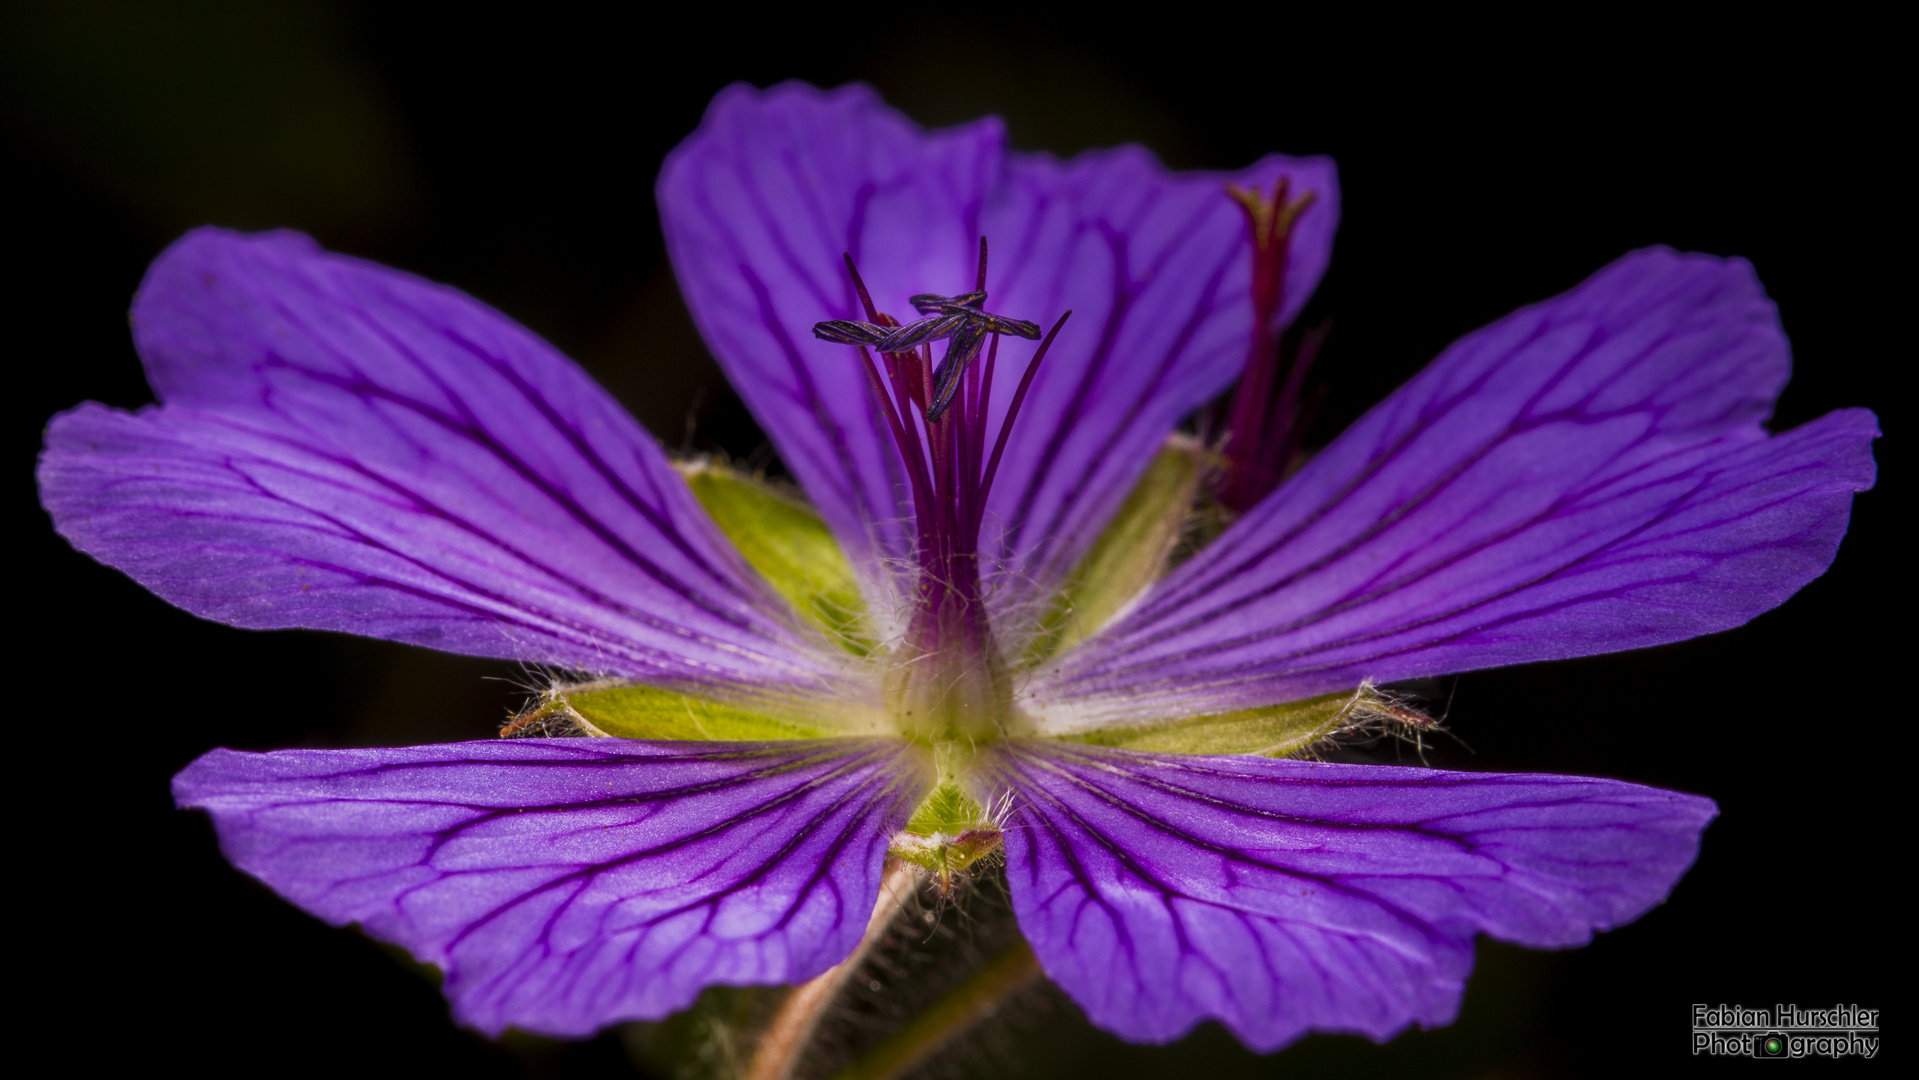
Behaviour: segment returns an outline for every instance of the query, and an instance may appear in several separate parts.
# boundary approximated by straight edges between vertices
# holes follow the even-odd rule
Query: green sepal
[[[1112,727],[1058,737],[1066,741],[1144,752],[1215,755],[1246,754],[1279,757],[1298,753],[1338,731],[1365,705],[1364,690],[1324,696],[1260,708],[1195,717],[1149,725]]]
[[[906,826],[906,832],[927,838],[940,834],[957,835],[971,828],[975,828],[986,822],[985,812],[978,802],[964,792],[957,783],[950,779],[940,782],[914,812]]]
[[[761,741],[814,739],[842,733],[757,713],[731,704],[650,686],[628,685],[576,691],[556,691],[552,696],[551,706],[563,706],[586,724],[590,733],[636,739],[718,741]]]
[[[1200,476],[1202,447],[1189,437],[1175,435],[1169,438],[1111,521],[1067,579],[1026,650],[1026,663],[1033,664],[1064,650],[1095,632],[1158,578],[1192,508]]]
[[[936,888],[943,896],[951,893],[957,882],[970,868],[999,851],[1003,840],[1000,830],[988,817],[982,805],[965,793],[954,779],[948,778],[937,784],[912,815],[905,829],[890,840],[889,854],[929,871]]]
[[[710,462],[681,463],[680,469],[694,495],[752,568],[803,615],[847,651],[860,656],[870,655],[877,645],[866,619],[865,605],[853,569],[830,529],[810,506],[755,479]]]

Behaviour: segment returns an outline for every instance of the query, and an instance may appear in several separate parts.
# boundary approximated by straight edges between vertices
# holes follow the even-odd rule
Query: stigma
[[[1287,335],[1282,321],[1291,245],[1298,221],[1316,200],[1312,191],[1293,198],[1288,178],[1281,177],[1270,194],[1229,184],[1226,191],[1245,214],[1252,244],[1251,292],[1254,320],[1243,368],[1229,411],[1222,454],[1229,467],[1216,494],[1220,503],[1233,513],[1243,513],[1274,489],[1290,470],[1301,448],[1301,437],[1317,403],[1302,396],[1305,378],[1327,333],[1323,324],[1297,336]]]
[[[904,640],[891,657],[886,693],[904,735],[930,742],[985,741],[1007,733],[1014,722],[1010,678],[993,636],[982,592],[979,541],[987,500],[1011,431],[1035,374],[1071,312],[1063,313],[1043,338],[1038,324],[987,311],[987,242],[982,236],[974,288],[960,294],[919,293],[909,299],[919,317],[907,323],[878,310],[849,253],[844,260],[867,320],[823,320],[812,328],[816,338],[854,347],[903,464],[914,501],[917,569],[911,599],[913,612]],[[1038,341],[987,452],[988,417],[1002,337]],[[936,365],[933,346],[943,341],[943,352]]]

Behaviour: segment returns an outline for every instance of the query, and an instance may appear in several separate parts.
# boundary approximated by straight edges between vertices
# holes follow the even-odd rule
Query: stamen
[[[990,398],[996,367],[999,337],[995,335],[990,343],[977,397],[978,401],[974,413],[972,461],[976,471],[983,459],[985,428],[986,419],[989,414]],[[971,526],[976,533],[980,522],[976,519],[971,521]],[[981,497],[983,509],[983,493]]]
[[[979,407],[981,375],[980,365],[969,365],[966,371],[960,406],[962,414],[958,436],[962,474],[970,480],[960,490],[960,519],[962,526],[977,534],[977,527],[972,525],[977,515],[976,500],[979,495],[976,484],[971,481],[979,476],[983,425],[983,418]],[[989,355],[997,350],[998,335],[994,335],[989,345]]]
[[[928,375],[933,389],[928,415],[929,421],[937,422],[946,411],[959,384],[959,374],[977,357],[987,332],[984,326],[969,320],[954,332],[950,339],[947,351],[938,368]]]
[[[916,503],[916,519],[922,538],[932,536],[935,531],[935,508],[937,504],[932,477],[928,472],[918,428],[914,422],[908,404],[922,402],[924,397],[914,392],[917,370],[916,355],[885,353],[884,356],[901,416],[905,442],[897,444],[910,472],[919,478],[916,491],[923,489],[926,493],[927,504],[922,508]]]
[[[843,258],[854,286],[869,320],[875,324],[883,321],[862,278],[858,272],[852,256],[848,253],[843,253]]]
[[[822,339],[839,343],[863,346],[879,346],[887,340],[874,326],[847,320],[834,320],[816,324],[814,334]]]
[[[1009,434],[1030,384],[1055,337],[1073,312],[1069,310],[1064,313],[1047,334],[1022,377],[1008,411],[1007,417],[1000,430],[981,488],[983,503],[985,493],[989,492]]]
[[[903,427],[901,418],[890,395],[886,392],[879,373],[866,347],[860,347],[858,351],[872,387],[880,403],[897,446],[903,449],[907,443],[907,434]],[[921,470],[911,467],[914,463],[909,457],[909,482],[913,486],[916,505],[931,505],[931,494]]]
[[[903,462],[913,494],[918,541],[919,575],[914,597],[916,609],[898,657],[896,696],[906,730],[932,739],[983,737],[1010,718],[1010,684],[987,624],[978,559],[979,536],[990,491],[1014,423],[1039,368],[1070,313],[1061,317],[1042,340],[1037,324],[985,312],[987,247],[983,237],[974,291],[954,296],[925,293],[911,297],[922,318],[905,325],[878,309],[849,254],[846,258],[848,273],[868,321],[829,320],[813,327],[821,339],[854,346]],[[1025,370],[986,459],[986,431],[1000,337],[1009,335],[1041,341]],[[944,357],[934,366],[932,342],[948,339]]]
[[[822,340],[877,348],[883,355],[898,355],[943,338],[949,342],[940,364],[917,381],[915,398],[930,424],[942,421],[964,374],[977,357],[987,336],[1009,334],[1037,341],[1040,335],[1038,324],[984,312],[987,249],[983,236],[975,291],[957,296],[917,293],[910,301],[924,317],[904,325],[880,316],[848,253],[844,256],[857,291],[871,323],[834,319],[816,324],[813,333]]]

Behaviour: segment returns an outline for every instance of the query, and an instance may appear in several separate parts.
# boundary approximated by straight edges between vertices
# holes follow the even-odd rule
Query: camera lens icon
[[[1787,1053],[1787,1040],[1783,1034],[1776,1033],[1756,1034],[1754,1040],[1754,1056],[1762,1058],[1784,1058]]]

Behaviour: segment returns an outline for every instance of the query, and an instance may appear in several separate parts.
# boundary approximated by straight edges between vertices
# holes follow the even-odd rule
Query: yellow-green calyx
[[[877,649],[855,573],[829,528],[806,502],[769,484],[710,461],[684,462],[678,467],[698,500],[749,565],[782,597],[840,648],[857,656],[869,656]]]
[[[1199,489],[1203,456],[1201,444],[1187,436],[1175,435],[1167,441],[1106,528],[1067,578],[1042,617],[1037,630],[1023,651],[1027,665],[1035,664],[1069,648],[1107,624],[1158,579],[1191,514]]]
[[[1086,744],[1145,752],[1199,754],[1248,754],[1277,757],[1295,755],[1375,716],[1378,699],[1364,688],[1360,692],[1335,694],[1273,706],[1175,719],[1157,723],[1118,725],[1055,737]]]
[[[894,837],[889,846],[889,854],[924,868],[942,896],[951,895],[970,870],[999,852],[1003,834],[979,803],[964,792],[956,780],[943,777],[914,813],[905,829]]]
[[[587,684],[549,693],[545,706],[550,710],[565,710],[585,733],[635,739],[717,741],[770,741],[819,738],[844,733],[796,719],[786,719],[727,703],[654,687],[629,684]]]

